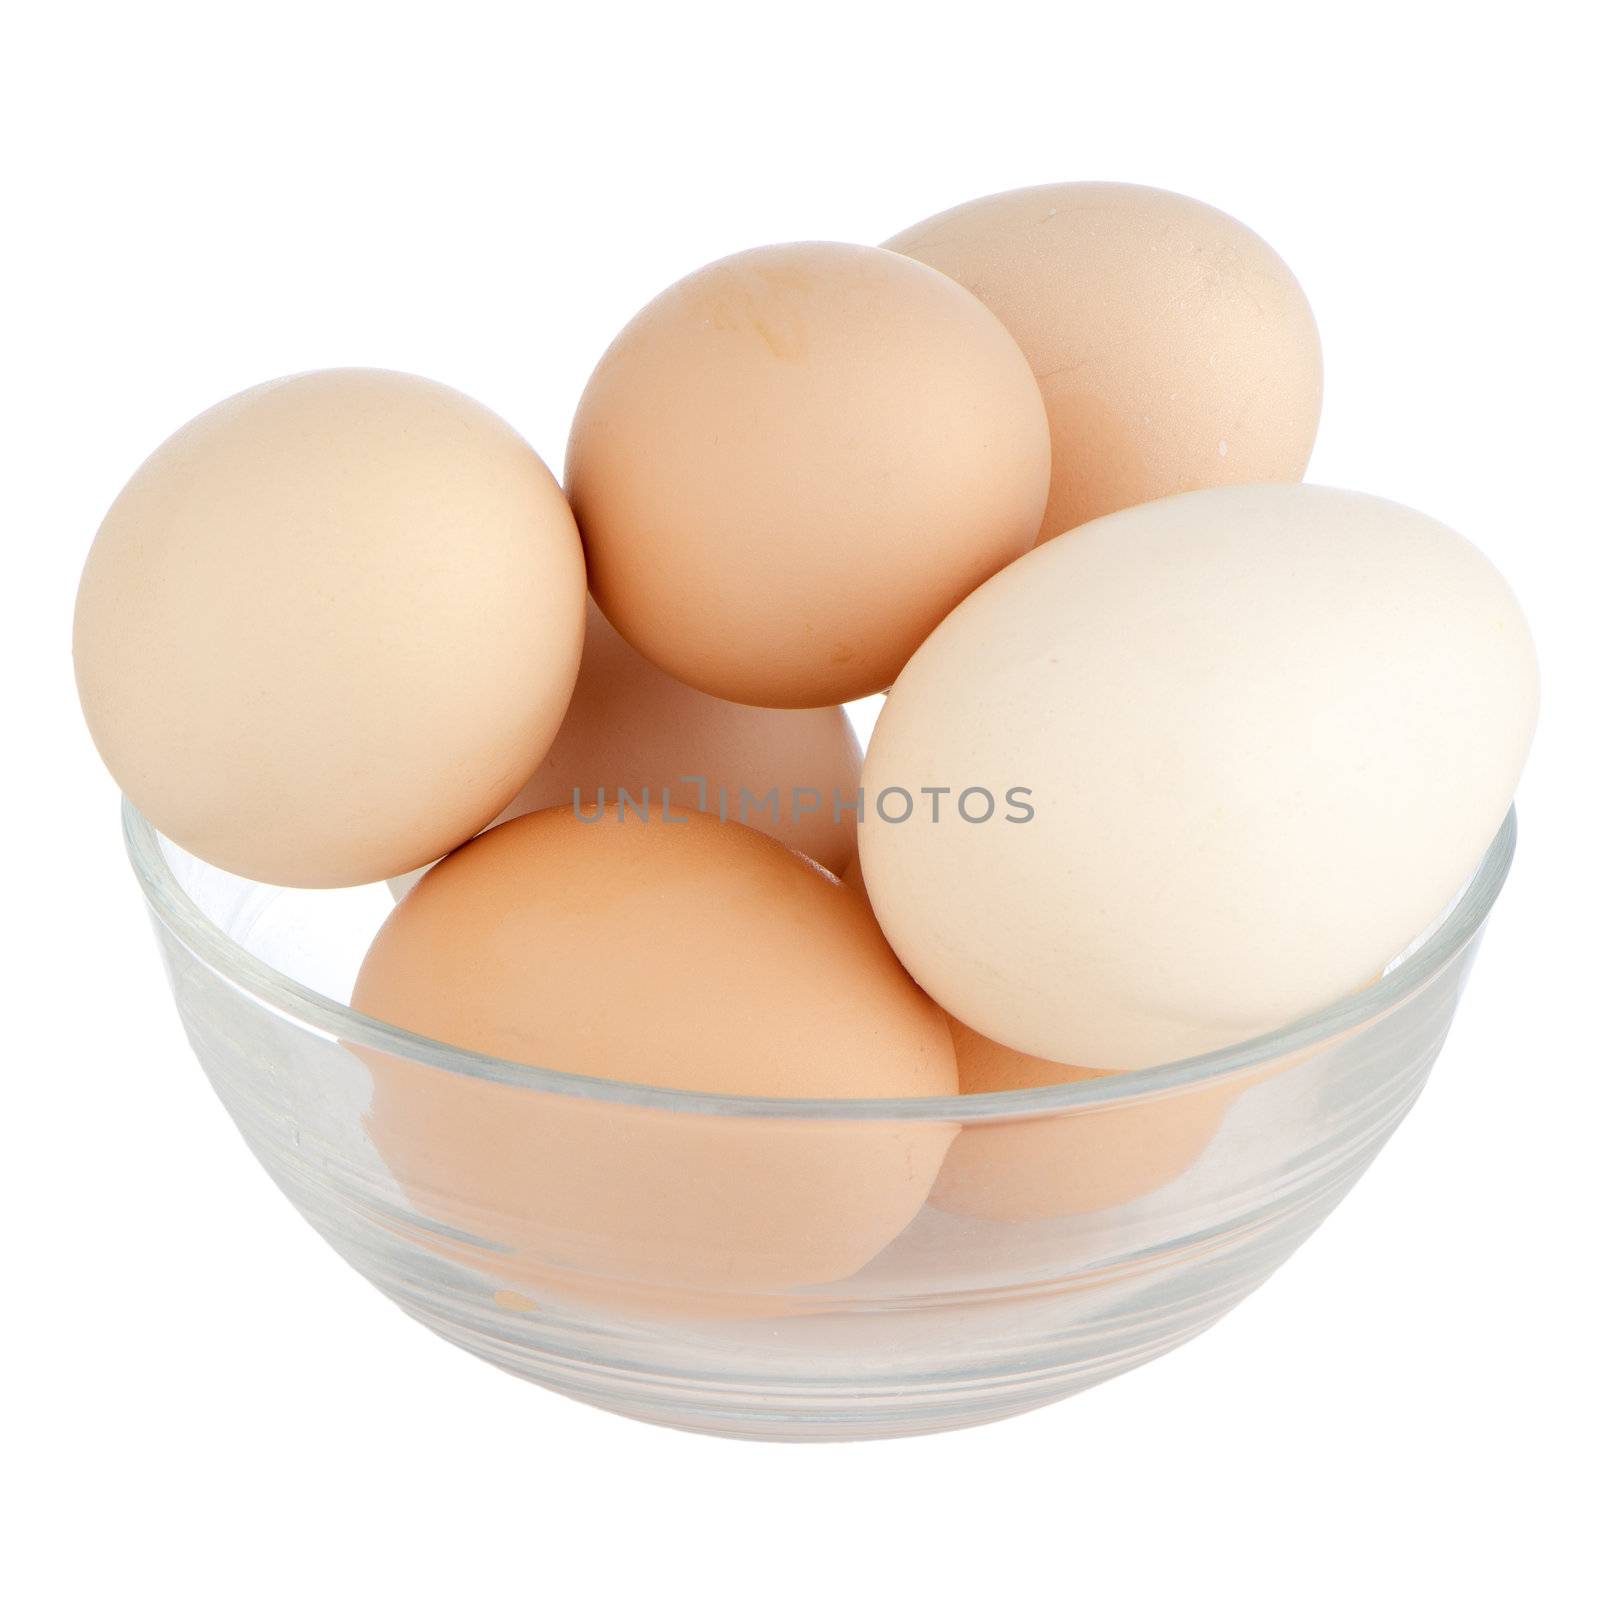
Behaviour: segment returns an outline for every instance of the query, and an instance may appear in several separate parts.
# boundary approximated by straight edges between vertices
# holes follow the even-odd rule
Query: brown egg
[[[197,856],[234,873],[281,884],[322,887],[370,882],[426,864],[484,826],[517,791],[554,737],[572,689],[582,641],[585,572],[576,528],[558,485],[532,449],[495,415],[448,387],[399,373],[345,370],[311,373],[255,387],[203,413],[162,445],[135,474],[107,515],[89,557],[78,596],[73,649],[81,699],[96,744],[117,782],[157,828]]]
[[[1015,1121],[967,1124],[952,1144],[930,1200],[938,1209],[995,1221],[1028,1221],[1100,1211],[1129,1203],[1172,1182],[1196,1162],[1213,1139],[1228,1109],[1260,1071],[1200,1088]],[[963,1094],[979,1094],[1081,1082],[1115,1074],[1057,1064],[1011,1050],[950,1019]]]
[[[848,861],[840,872],[841,883],[850,891],[865,897],[866,891],[859,854],[853,850]]]
[[[994,194],[947,210],[892,237],[886,246],[942,270],[982,299],[1014,335],[1039,381],[1050,423],[1053,470],[1039,537],[1047,539],[1103,514],[1190,489],[1251,482],[1298,481],[1306,469],[1321,412],[1322,370],[1319,338],[1306,298],[1287,266],[1257,235],[1224,213],[1181,195],[1127,184],[1063,183]]]
[[[588,554],[593,595],[620,632],[656,665],[709,694],[754,705],[796,707],[834,705],[884,689],[931,628],[966,594],[1032,543],[1049,485],[1049,436],[1037,387],[1015,343],[991,313],[947,277],[890,252],[845,243],[779,245],[726,258],[683,279],[644,308],[606,351],[579,404],[567,455],[567,482]]]
[[[620,789],[658,801],[667,788],[675,810],[696,809],[748,823],[838,874],[853,856],[856,816],[861,753],[845,711],[839,706],[784,711],[741,705],[704,694],[663,673],[627,644],[591,601],[582,662],[567,718],[543,762],[502,815],[501,821],[549,806],[571,805],[576,790],[584,807],[593,810],[603,787],[607,805],[615,809]]]
[[[897,966],[863,901],[814,865],[754,830],[699,814],[585,821],[564,807],[510,821],[475,839],[428,873],[390,915],[363,964],[352,1003],[367,1013],[462,1047],[565,1072],[724,1095],[848,1098],[953,1094],[958,1079],[945,1020]],[[768,1292],[848,1277],[889,1242],[921,1207],[954,1131],[950,1126],[727,1116],[604,1102],[482,1081],[365,1051],[375,1081],[368,1126],[376,1147],[422,1214],[501,1250],[493,1264],[503,1282],[643,1283],[664,1291]]]

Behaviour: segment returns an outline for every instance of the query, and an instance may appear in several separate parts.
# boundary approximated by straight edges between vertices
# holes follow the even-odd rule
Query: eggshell
[[[693,812],[674,824],[660,814],[585,822],[564,807],[510,821],[475,839],[424,876],[386,921],[363,964],[352,1003],[370,1014],[460,1046],[569,1073],[726,1095],[851,1098],[955,1093],[955,1060],[945,1020],[895,963],[864,902],[819,868],[756,831]],[[895,1236],[922,1204],[954,1131],[947,1125],[710,1115],[597,1101],[488,1082],[365,1051],[375,1079],[368,1126],[375,1145],[423,1215],[500,1248],[496,1269],[518,1281],[591,1279],[749,1294],[847,1277]]]
[[[920,648],[888,698],[863,766],[869,805],[859,836],[864,881],[884,932],[912,975],[951,1015],[1013,1050],[1099,1069],[1135,1068],[1230,1045],[1291,1021],[1359,988],[1439,912],[1473,870],[1508,809],[1537,715],[1537,670],[1527,626],[1505,582],[1471,545],[1432,519],[1372,497],[1302,485],[1207,489],[1114,514],[1030,553],[973,594]],[[875,799],[887,788],[1030,790],[1027,809],[1006,807],[985,823],[966,823],[947,801],[937,823],[925,803],[896,826]]]
[[[754,705],[796,707],[838,704],[885,688],[924,636],[964,595],[1033,542],[1049,483],[1049,440],[1042,402],[1021,351],[991,313],[946,276],[890,252],[846,243],[778,245],[733,256],[695,272],[649,303],[617,337],[588,383],[575,418],[567,459],[567,484],[585,542],[594,597],[620,632],[656,665],[709,694]]]
[[[538,769],[495,821],[499,822],[551,806],[617,807],[625,790],[629,803],[669,799],[675,810],[695,809],[749,824],[838,874],[854,856],[861,753],[847,715],[841,706],[789,711],[745,706],[702,694],[655,668],[621,638],[591,600],[577,684],[559,733]],[[397,899],[419,874],[392,883]]]
[[[1096,1212],[1124,1205],[1166,1186],[1190,1168],[1209,1146],[1230,1106],[1257,1075],[1229,1077],[1195,1088],[1010,1121],[974,1122],[963,1127],[948,1152],[930,1202],[941,1210],[996,1221],[1030,1221]],[[1117,1074],[1062,1065],[1008,1049],[951,1020],[962,1093],[979,1094],[1082,1082]]]
[[[481,828],[512,798],[554,738],[573,686],[582,642],[585,577],[577,530],[558,485],[534,452],[495,415],[451,388],[400,373],[338,369],[281,379],[236,395],[190,422],[145,461],[110,509],[89,556],[78,597],[73,647],[81,701],[99,750],[121,787],[159,830],[201,858],[235,873],[280,884],[320,887],[370,882],[429,862]]]
[[[850,891],[862,895],[866,893],[858,851],[853,851],[848,861],[839,873],[841,883]]]
[[[1012,332],[1039,381],[1050,423],[1053,471],[1039,536],[1047,539],[1097,516],[1178,492],[1226,484],[1299,480],[1306,469],[1321,412],[1321,347],[1307,298],[1283,261],[1253,231],[1209,205],[1161,190],[1114,183],[1063,183],[994,194],[956,207],[898,233],[886,246],[938,268],[977,294]]]

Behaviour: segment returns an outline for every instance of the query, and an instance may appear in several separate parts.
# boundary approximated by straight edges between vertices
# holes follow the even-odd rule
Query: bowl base
[[[801,1386],[761,1380],[713,1382],[563,1359],[524,1347],[512,1348],[407,1304],[406,1313],[450,1343],[527,1382],[612,1414],[675,1430],[732,1439],[774,1443],[850,1442],[918,1436],[988,1425],[1050,1405],[1142,1365],[1189,1341],[1220,1318],[1222,1311],[1096,1361],[1079,1357],[1055,1367],[904,1378],[890,1386],[871,1388],[821,1383]]]

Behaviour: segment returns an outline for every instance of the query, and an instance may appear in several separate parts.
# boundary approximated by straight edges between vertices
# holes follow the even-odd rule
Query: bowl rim
[[[1458,899],[1425,939],[1374,983],[1287,1025],[1232,1046],[1171,1062],[1068,1084],[940,1097],[816,1099],[724,1095],[644,1085],[529,1065],[466,1050],[370,1017],[283,974],[239,945],[200,909],[177,881],[157,831],[125,796],[121,812],[127,852],[152,914],[187,950],[223,979],[274,1011],[347,1045],[365,1047],[475,1079],[578,1098],[710,1115],[825,1121],[973,1122],[1012,1119],[1123,1103],[1185,1091],[1314,1047],[1379,1016],[1422,989],[1477,936],[1504,885],[1516,848],[1517,816],[1512,807]]]

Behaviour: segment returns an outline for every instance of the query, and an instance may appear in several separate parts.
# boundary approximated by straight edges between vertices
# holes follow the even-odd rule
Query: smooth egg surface
[[[83,572],[75,617],[74,658],[82,707],[101,755],[124,791],[162,833],[210,863],[252,879],[308,888],[366,883],[426,864],[484,826],[519,790],[555,736],[572,689],[582,644],[585,578],[578,532],[560,488],[533,450],[493,413],[446,386],[395,372],[332,369],[266,383],[214,406],[173,435],[137,471],[105,517]]]
[[[627,640],[662,669],[712,695],[757,706],[832,706],[884,689],[925,635],[964,595],[1033,543],[1049,484],[1049,434],[1039,390],[1016,343],[988,309],[945,275],[892,252],[847,243],[777,245],[726,258],[690,275],[643,308],[604,354],[580,401],[569,444],[566,475],[599,606]]]
[[[864,881],[884,932],[911,974],[953,1017],[1015,1051],[1095,1069],[1133,1069],[1224,1047],[1284,1025],[1361,987],[1434,918],[1471,874],[1506,814],[1531,738],[1539,692],[1529,629],[1506,583],[1472,545],[1433,519],[1371,496],[1293,484],[1200,490],[1108,516],[1024,556],[965,601],[921,647],[888,697],[863,765],[869,803],[858,835]],[[1027,790],[1026,806],[944,805],[937,822],[926,794]],[[886,821],[876,799],[893,786],[914,802],[905,821]]]
[[[863,900],[810,862],[754,830],[699,814],[585,821],[564,807],[508,821],[469,843],[425,875],[390,915],[363,964],[352,1002],[364,1012],[457,1046],[566,1073],[721,1095],[846,1099],[954,1094],[958,1077],[945,1018],[899,968]],[[362,1049],[375,1081],[367,1127],[386,1162],[425,1216],[500,1249],[495,1271],[534,1285],[542,1278],[751,1293],[834,1281],[858,1269],[898,1233],[922,1205],[955,1130],[943,1124],[702,1114],[481,1080]]]
[[[995,194],[957,206],[894,235],[886,246],[946,272],[978,296],[1008,328],[1032,365],[1048,412],[1053,463],[1049,498],[1038,531],[1045,540],[1104,514],[1174,493],[1226,484],[1300,480],[1307,466],[1321,409],[1322,369],[1319,337],[1306,297],[1288,267],[1262,239],[1225,213],[1179,194],[1123,183],[1061,183]]]
[[[560,730],[541,764],[495,822],[554,806],[594,809],[669,801],[674,812],[693,809],[747,823],[839,874],[854,857],[861,750],[843,707],[782,710],[744,706],[701,693],[656,668],[622,639],[590,601],[578,680]],[[414,875],[395,883],[397,896],[415,880]]]
[[[1167,1093],[1085,1106],[1006,1121],[979,1121],[964,1126],[950,1147],[930,1201],[941,1210],[997,1221],[1029,1221],[1097,1212],[1125,1205],[1169,1184],[1194,1165],[1215,1136],[1229,1108],[1253,1078],[1235,1077]],[[962,1093],[975,1094],[1031,1089],[1122,1075],[1062,1065],[1008,1049],[951,1020]]]

